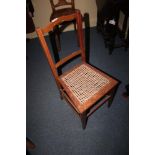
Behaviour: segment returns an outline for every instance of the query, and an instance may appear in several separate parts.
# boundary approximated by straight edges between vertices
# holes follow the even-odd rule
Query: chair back
[[[86,60],[84,44],[83,32],[82,27],[82,16],[79,10],[76,10],[75,13],[74,13],[70,15],[66,15],[53,19],[46,27],[42,28],[37,28],[36,31],[40,42],[46,57],[50,66],[50,67],[58,86],[59,81],[58,70],[57,70],[58,68],[66,63],[72,59],[78,56],[81,56],[82,62],[85,62]],[[56,63],[55,64],[52,58],[51,53],[49,49],[45,39],[44,34],[54,30],[54,28],[64,22],[69,21],[73,21],[71,20],[75,20],[76,24],[77,24],[77,28],[78,38],[80,49],[63,58]]]
[[[53,12],[59,7],[64,6],[68,6],[73,9],[75,9],[75,5],[74,0],[70,0],[69,2],[65,0],[58,0],[58,1],[55,5],[54,0],[50,0],[50,3],[53,10]]]

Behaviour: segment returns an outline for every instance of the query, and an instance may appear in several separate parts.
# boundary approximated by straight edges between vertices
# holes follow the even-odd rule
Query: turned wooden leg
[[[87,118],[88,120],[86,113],[82,113],[84,114],[81,114],[80,118],[81,117],[82,128],[85,129],[87,124]]]
[[[116,86],[111,92],[111,94],[110,92],[111,97],[108,102],[108,109],[110,107],[112,103],[116,93],[118,86]]]

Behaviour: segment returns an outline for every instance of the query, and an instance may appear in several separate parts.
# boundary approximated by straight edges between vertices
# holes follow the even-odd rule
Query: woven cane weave
[[[109,83],[109,80],[92,69],[84,64],[81,65],[61,78],[63,81],[67,86],[73,94],[78,100],[80,103],[81,104],[82,104],[92,97],[95,94],[102,88]]]

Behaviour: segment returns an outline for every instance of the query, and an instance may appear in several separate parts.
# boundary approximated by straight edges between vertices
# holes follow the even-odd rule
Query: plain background
[[[26,10],[25,12],[26,1],[21,1],[15,0],[13,1],[5,1],[1,2],[0,17],[1,21],[0,28],[0,42],[0,72],[0,106],[0,120],[1,124],[0,131],[1,145],[0,154],[6,155],[11,154],[21,155],[26,154],[25,147],[26,149],[26,32]],[[130,139],[130,154],[139,154],[143,155],[150,154],[148,155],[155,154],[154,144],[155,134],[154,117],[155,119],[154,92],[154,82],[155,76],[154,72],[155,60],[154,37],[155,33],[154,10],[154,3],[149,1],[138,1],[130,0],[130,15],[129,19],[130,35],[129,47],[130,57],[129,56],[130,64],[130,70],[129,74],[130,84],[130,121],[129,119],[130,127],[129,131]]]

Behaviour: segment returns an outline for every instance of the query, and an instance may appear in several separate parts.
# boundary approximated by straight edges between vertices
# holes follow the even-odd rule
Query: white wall
[[[34,15],[33,20],[36,27],[43,27],[49,23],[49,19],[52,12],[51,6],[49,0],[32,0],[32,1],[34,8]],[[97,16],[97,10],[96,1],[94,0],[75,0],[75,8],[76,8],[80,10],[82,14],[86,13],[90,13],[89,14],[90,25],[91,27],[96,26]],[[29,38],[33,38],[36,37],[36,33],[34,31],[33,33],[27,34],[28,39]],[[71,25],[64,30],[66,31],[73,30],[73,26]]]

